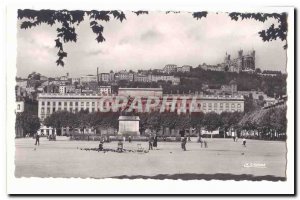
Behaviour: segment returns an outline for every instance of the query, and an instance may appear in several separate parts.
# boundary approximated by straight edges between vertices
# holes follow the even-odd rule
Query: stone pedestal
[[[118,135],[140,135],[139,128],[139,120],[140,120],[138,116],[120,116],[119,119],[119,128]]]

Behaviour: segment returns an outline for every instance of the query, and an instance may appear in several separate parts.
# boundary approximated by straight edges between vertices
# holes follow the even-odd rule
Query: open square
[[[224,179],[233,179],[241,175],[245,176],[236,179],[248,179],[255,180],[255,177],[265,177],[264,180],[284,180],[286,176],[285,174],[286,162],[286,147],[285,142],[275,141],[248,140],[246,148],[242,144],[242,139],[235,142],[231,139],[206,139],[208,143],[208,148],[201,148],[200,144],[193,141],[187,143],[187,151],[182,151],[179,142],[158,142],[158,150],[152,150],[147,153],[128,152],[126,153],[87,151],[79,149],[88,148],[98,148],[99,141],[69,141],[67,137],[58,137],[57,141],[49,141],[41,137],[41,144],[35,148],[34,139],[28,138],[14,140],[16,144],[15,177],[63,177],[67,178],[71,177],[88,178],[128,178],[132,177],[155,178],[176,178],[189,179],[208,178],[212,175],[220,174],[227,177]],[[148,149],[148,142],[124,142],[124,148],[128,150],[137,150],[137,144],[141,144],[144,149]],[[104,148],[117,149],[117,142],[104,143]]]

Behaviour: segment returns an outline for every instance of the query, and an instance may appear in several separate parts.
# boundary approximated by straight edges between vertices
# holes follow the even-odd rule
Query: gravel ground
[[[285,178],[286,156],[286,146],[285,142],[275,141],[269,141],[247,140],[247,147],[242,146],[242,141],[235,142],[231,139],[206,139],[208,142],[208,148],[201,148],[199,143],[193,142],[189,142],[186,146],[188,151],[182,151],[180,144],[175,142],[171,143],[163,142],[158,143],[158,150],[153,150],[148,153],[127,152],[125,153],[88,151],[80,149],[87,148],[97,148],[99,143],[95,141],[70,141],[65,137],[58,137],[56,141],[49,141],[45,138],[40,139],[40,145],[35,148],[34,144],[35,140],[31,138],[16,139],[15,177],[69,177],[92,178],[107,178],[111,177],[126,178],[142,176],[145,178],[157,177],[159,175],[168,176],[184,174],[189,174],[188,179],[199,179],[199,174],[214,176],[214,174],[223,174],[235,176],[245,175],[253,177],[267,176]],[[149,145],[145,142],[124,142],[124,148],[128,150],[137,150],[137,144],[140,143],[146,150]],[[104,143],[104,148],[117,149],[117,142]]]

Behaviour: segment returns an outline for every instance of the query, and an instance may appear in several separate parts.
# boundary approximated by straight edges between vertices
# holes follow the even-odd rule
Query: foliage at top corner
[[[24,9],[18,9],[18,19],[22,21],[20,27],[22,29],[29,29],[40,25],[43,23],[51,26],[55,25],[60,26],[56,29],[57,35],[57,39],[55,39],[55,46],[58,50],[56,64],[64,67],[64,63],[63,59],[68,56],[63,47],[63,43],[73,42],[77,42],[77,35],[75,26],[77,26],[87,17],[90,23],[90,27],[92,31],[96,36],[95,40],[99,43],[106,41],[103,35],[104,28],[101,22],[109,22],[112,18],[121,22],[127,19],[126,18],[125,12],[117,10],[105,11],[92,10],[88,11],[78,10],[54,10],[44,9],[40,10]],[[264,42],[279,39],[286,42],[287,34],[287,13],[246,13],[232,12],[227,14],[231,19],[236,21],[240,19],[242,20],[247,19],[254,19],[261,22],[265,22],[268,18],[275,18],[278,22],[277,28],[273,23],[267,30],[263,30],[258,33]],[[207,17],[208,11],[192,12],[192,17],[198,20]],[[149,11],[138,10],[140,11],[131,11],[138,16],[144,14],[149,14]],[[180,13],[180,11],[167,11],[166,14],[171,13]],[[284,45],[285,50],[288,45]]]

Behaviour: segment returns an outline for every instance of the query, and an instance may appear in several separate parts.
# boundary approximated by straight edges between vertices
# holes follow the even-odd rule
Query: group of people
[[[150,150],[156,149],[155,150],[157,149],[158,138],[156,134],[153,136],[151,133],[148,138],[149,147],[149,151]]]

